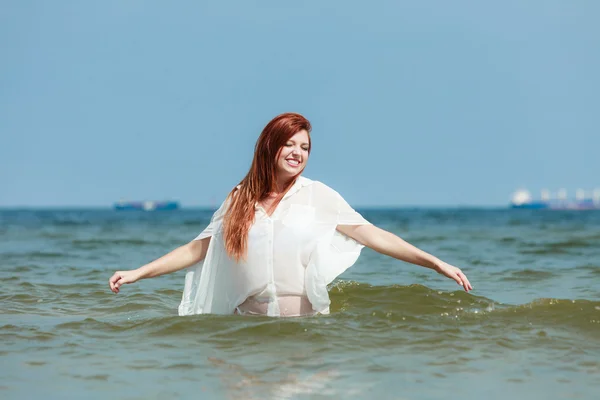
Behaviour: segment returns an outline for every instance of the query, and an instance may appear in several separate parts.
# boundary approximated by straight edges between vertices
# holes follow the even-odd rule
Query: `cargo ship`
[[[171,210],[175,210],[180,208],[179,203],[175,201],[128,201],[122,200],[114,204],[114,210],[137,210],[148,211]]]
[[[582,189],[576,191],[575,199],[569,199],[566,189],[560,189],[554,198],[549,190],[545,189],[541,191],[541,195],[539,199],[534,199],[529,191],[525,189],[520,189],[514,193],[510,205],[511,208],[520,209],[539,209],[562,210],[600,210],[600,189],[595,189],[591,191],[587,192]]]

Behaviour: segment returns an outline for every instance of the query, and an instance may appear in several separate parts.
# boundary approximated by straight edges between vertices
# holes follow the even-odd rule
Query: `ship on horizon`
[[[517,209],[540,209],[563,210],[600,210],[600,188],[587,192],[581,188],[576,191],[575,199],[569,199],[568,194],[566,189],[560,189],[554,198],[550,191],[546,189],[541,191],[540,199],[534,199],[529,191],[525,189],[519,189],[513,194],[510,207]]]
[[[112,206],[116,210],[134,210],[151,211],[174,210],[179,209],[180,205],[177,201],[131,201],[121,200]]]

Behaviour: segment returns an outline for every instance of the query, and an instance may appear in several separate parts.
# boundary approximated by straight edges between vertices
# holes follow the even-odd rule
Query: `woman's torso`
[[[329,312],[329,300],[326,285],[356,261],[362,246],[355,242],[335,233],[336,226],[343,224],[369,224],[366,220],[352,209],[337,192],[321,183],[300,177],[284,197],[271,215],[267,215],[262,207],[255,206],[255,218],[248,234],[248,245],[245,259],[238,261],[231,259],[225,249],[223,237],[223,219],[228,207],[227,199],[216,212],[209,225],[197,236],[196,240],[212,237],[204,263],[195,270],[188,272],[179,310],[180,315],[207,313],[225,314],[244,311],[272,316],[291,315],[300,315]],[[306,311],[310,302],[312,310]]]
[[[239,293],[237,313],[244,312],[252,314],[268,314],[269,304],[271,311],[277,310],[280,315],[294,316],[314,313],[306,296],[305,279],[305,271],[312,251],[316,243],[316,237],[314,227],[314,207],[304,202],[302,196],[289,201],[284,198],[270,216],[263,207],[256,207],[254,222],[248,234],[247,259],[236,262],[229,258],[229,274],[235,292]]]

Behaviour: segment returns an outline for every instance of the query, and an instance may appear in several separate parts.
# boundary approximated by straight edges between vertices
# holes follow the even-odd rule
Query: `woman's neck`
[[[293,178],[289,178],[288,177],[284,178],[277,178],[276,183],[276,193],[271,193],[274,197],[280,194],[289,187],[290,183],[292,182]]]

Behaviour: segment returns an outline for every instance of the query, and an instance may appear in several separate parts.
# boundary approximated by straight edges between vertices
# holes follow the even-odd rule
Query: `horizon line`
[[[510,203],[504,204],[491,204],[487,205],[477,204],[432,205],[414,205],[409,204],[405,205],[361,205],[351,206],[355,209],[420,209],[474,209],[499,209],[510,208]],[[7,206],[0,205],[0,211],[27,210],[106,210],[123,211],[121,210],[115,210],[113,206],[101,205],[5,205]],[[175,210],[150,210],[154,212],[172,211],[187,210],[216,210],[220,205],[191,205],[187,206],[183,205]]]

